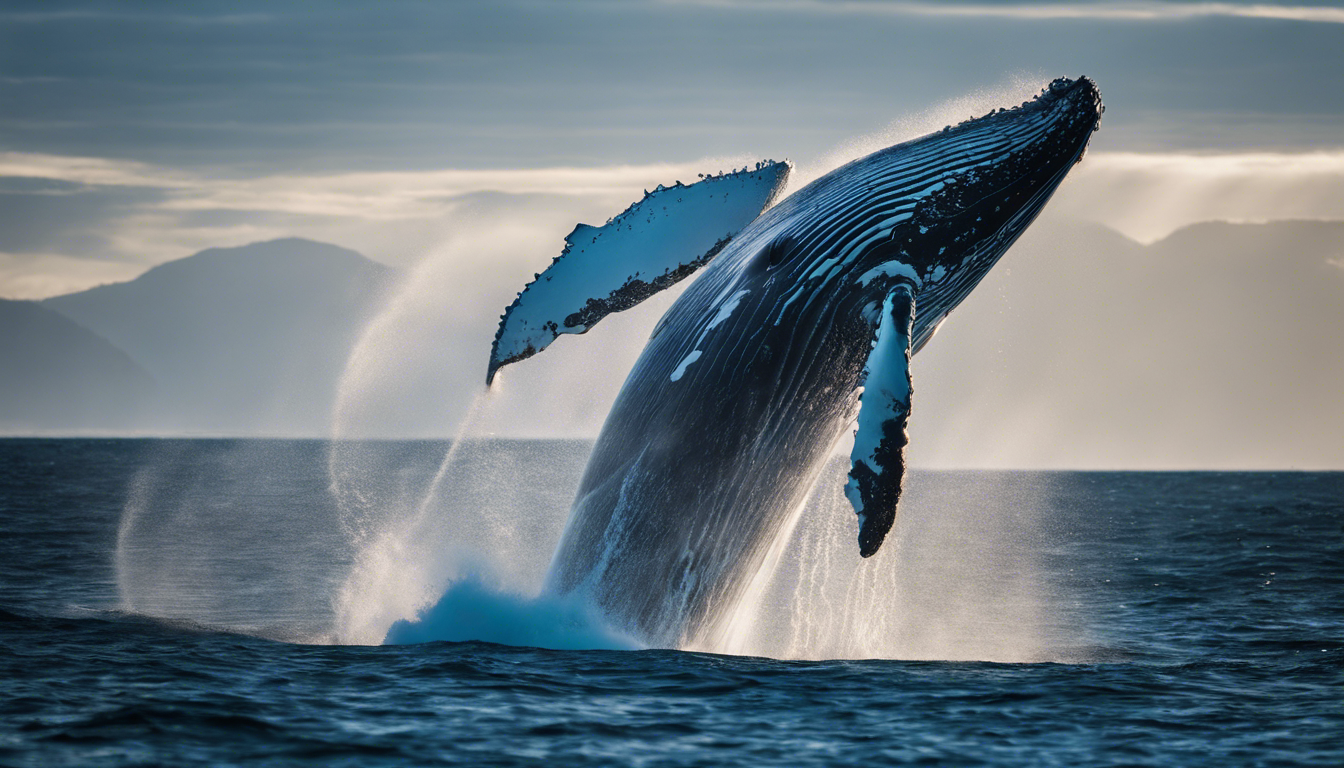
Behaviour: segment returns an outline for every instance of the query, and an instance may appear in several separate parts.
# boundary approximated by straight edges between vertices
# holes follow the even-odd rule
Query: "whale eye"
[[[758,257],[768,270],[774,268],[788,258],[792,241],[789,237],[780,237],[773,240],[765,248]]]

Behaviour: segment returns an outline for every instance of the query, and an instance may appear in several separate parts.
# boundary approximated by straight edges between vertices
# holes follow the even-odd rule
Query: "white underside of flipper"
[[[743,170],[705,178],[693,184],[658,188],[601,227],[579,224],[567,238],[563,252],[521,292],[503,316],[492,350],[487,381],[491,381],[499,367],[537,354],[561,334],[582,334],[608,314],[626,309],[685,278],[709,261],[740,231],[759,216],[783,188],[790,170],[789,163],[768,161]]]
[[[860,553],[865,558],[877,551],[894,522],[904,476],[904,449],[908,439],[906,430],[910,407],[912,388],[909,366],[915,306],[913,293],[907,285],[896,286],[885,299],[872,348],[865,367],[857,430],[851,456],[851,469],[845,491],[858,516]]]

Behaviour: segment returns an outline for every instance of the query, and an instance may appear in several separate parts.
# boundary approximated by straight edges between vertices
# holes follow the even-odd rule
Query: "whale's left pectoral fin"
[[[730,239],[759,216],[781,191],[792,167],[786,162],[767,161],[738,171],[705,178],[692,184],[658,188],[601,227],[579,224],[567,238],[563,252],[528,284],[504,314],[493,345],[487,376],[488,384],[501,366],[534,356],[562,334],[583,334],[608,314],[628,309],[695,272],[714,258]]]
[[[906,430],[912,389],[909,368],[915,302],[913,294],[907,286],[898,286],[886,298],[865,369],[855,441],[851,456],[851,468],[845,491],[858,516],[860,555],[866,558],[876,553],[894,523],[904,475],[904,449],[908,441]]]

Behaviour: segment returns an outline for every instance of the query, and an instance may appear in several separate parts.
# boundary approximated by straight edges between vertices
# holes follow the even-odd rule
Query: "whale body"
[[[618,628],[655,647],[718,647],[733,611],[793,523],[836,444],[857,422],[846,494],[855,508],[860,556],[873,555],[894,523],[901,490],[912,390],[908,362],[1031,222],[1084,151],[1104,109],[1093,81],[1056,79],[1035,99],[860,158],[824,175],[772,207],[791,166],[770,162],[695,183],[657,189],[603,227],[578,226],[560,257],[522,292],[503,317],[490,362],[490,379],[504,365],[536,354],[562,333],[582,333],[608,313],[622,310],[705,267],[659,321],[606,419],[582,478],[546,587],[555,594],[582,593]]]

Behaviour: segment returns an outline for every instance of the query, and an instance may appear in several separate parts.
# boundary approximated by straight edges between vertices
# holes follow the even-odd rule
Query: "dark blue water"
[[[973,512],[1006,517],[1027,498],[1035,499],[1035,533],[974,572],[987,583],[1012,581],[1014,564],[1032,551],[1033,578],[1051,584],[1038,608],[1058,636],[1036,651],[1053,660],[1035,663],[907,660],[786,661],[669,651],[552,651],[474,643],[438,643],[399,647],[316,645],[281,641],[308,637],[332,618],[331,587],[353,556],[331,516],[324,446],[314,443],[202,441],[0,440],[0,765],[299,764],[825,765],[855,763],[1062,765],[1099,764],[1344,765],[1344,473],[937,473],[918,477],[922,494],[977,506],[975,488],[1010,485],[1009,503]],[[443,452],[434,444],[385,444],[376,448],[389,484],[422,482]],[[943,641],[959,657],[1006,628],[975,612]],[[121,515],[135,505],[175,515],[144,518],[130,553]],[[509,467],[525,466],[555,451],[513,445]],[[932,604],[952,615],[962,599],[952,583]],[[118,530],[123,533],[122,582],[118,585]],[[122,610],[139,604],[160,618]]]

